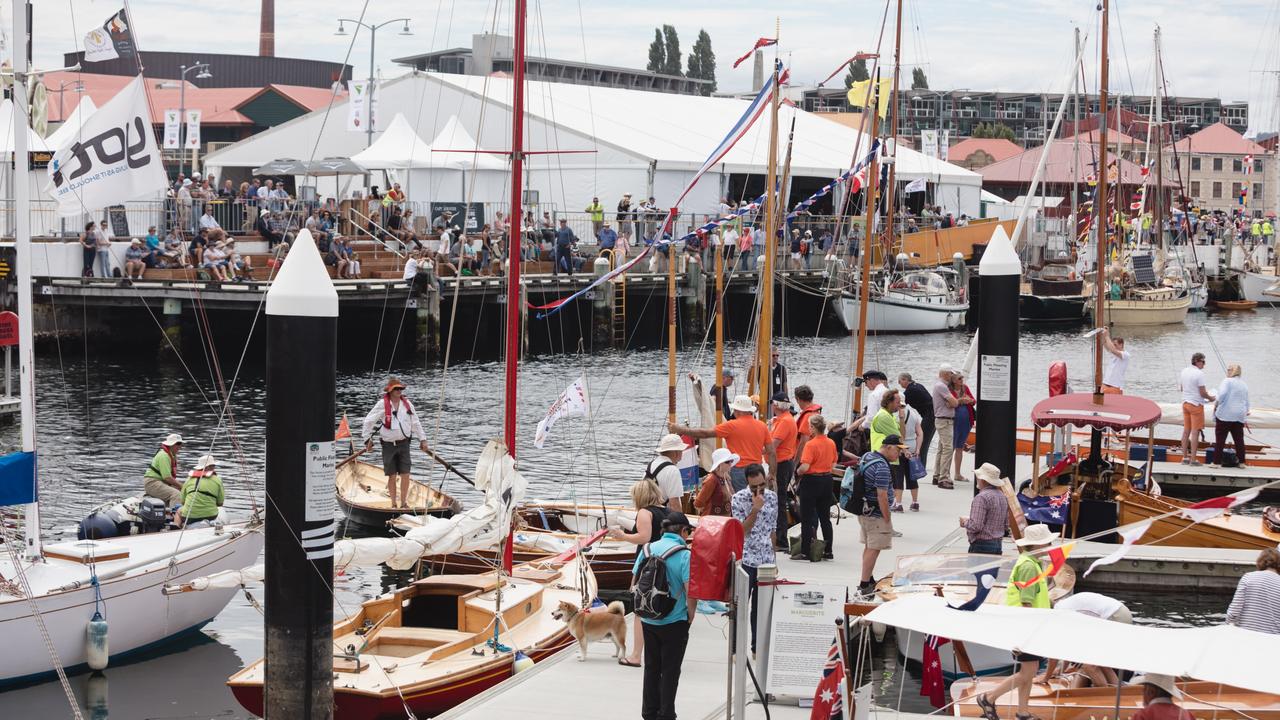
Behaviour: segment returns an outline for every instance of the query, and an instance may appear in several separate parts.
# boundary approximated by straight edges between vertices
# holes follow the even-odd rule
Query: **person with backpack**
[[[825,419],[820,415],[814,414],[808,418],[813,437],[806,443],[796,471],[798,479],[793,482],[800,506],[801,522],[801,543],[800,552],[791,556],[796,560],[810,560],[813,537],[817,528],[821,527],[824,545],[821,560],[833,560],[833,531],[830,519],[830,509],[834,500],[832,496],[832,469],[838,457],[834,441],[826,435]]]
[[[688,547],[693,528],[686,516],[680,512],[670,512],[662,525],[663,533],[661,538],[642,547],[633,566],[633,601],[636,615],[640,616],[644,641],[644,670],[641,713],[643,720],[676,720],[675,701],[683,661],[696,604],[689,602],[687,592],[690,570],[690,553]]]
[[[362,435],[366,452],[373,447],[373,432],[377,429],[382,451],[383,469],[387,479],[387,490],[392,508],[398,507],[409,508],[408,497],[411,467],[410,440],[416,439],[422,452],[429,452],[423,427],[410,402],[402,394],[406,386],[395,377],[390,377],[384,387],[383,396],[373,407],[362,423]],[[399,482],[399,504],[397,500],[397,478]]]
[[[630,532],[617,527],[610,527],[607,532],[608,537],[642,546],[659,540],[663,535],[662,524],[670,512],[663,502],[662,493],[653,480],[647,478],[637,481],[632,485],[630,493],[636,512],[635,524]],[[633,614],[633,641],[630,646],[630,653],[625,657],[618,660],[619,664],[629,667],[640,667],[643,655],[644,639],[639,614]]]
[[[844,508],[858,515],[863,545],[861,572],[858,593],[865,597],[872,595],[876,589],[873,574],[875,564],[881,551],[891,549],[893,534],[890,509],[894,503],[894,493],[890,466],[898,462],[900,454],[905,447],[899,435],[893,434],[884,438],[879,450],[870,451],[861,457],[852,490],[854,509]],[[860,496],[862,502],[860,508],[856,505]]]
[[[681,504],[684,491],[682,475],[677,464],[686,450],[692,447],[677,434],[671,433],[662,437],[655,452],[657,456],[646,465],[644,478],[655,482],[663,496],[662,503],[671,510],[681,510]]]

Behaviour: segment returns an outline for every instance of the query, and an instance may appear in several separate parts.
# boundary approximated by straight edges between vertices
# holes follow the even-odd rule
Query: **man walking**
[[[939,369],[938,376],[931,390],[932,402],[937,436],[939,440],[938,452],[933,474],[933,484],[944,489],[954,489],[950,475],[954,454],[954,443],[953,438],[955,415],[955,408],[962,403],[968,404],[972,401],[968,397],[957,398],[951,393],[950,384],[956,371],[948,364],[943,364]]]
[[[577,240],[573,232],[567,225],[567,219],[561,218],[559,222],[559,228],[555,234],[555,239],[553,275],[557,275],[563,269],[569,276],[573,276],[574,266],[572,255],[572,249]]]
[[[1205,357],[1203,353],[1193,353],[1190,365],[1181,371],[1179,381],[1182,399],[1183,430],[1181,440],[1182,464],[1197,466],[1202,464],[1197,458],[1199,443],[1199,436],[1205,425],[1204,407],[1208,402],[1213,402],[1217,399],[1207,391],[1204,375]]]
[[[910,373],[901,373],[898,379],[899,385],[903,390],[903,395],[906,405],[914,409],[920,416],[920,426],[923,433],[923,439],[916,455],[924,462],[928,461],[930,444],[935,432],[935,422],[932,397],[929,390],[924,385],[915,381]]]
[[[767,463],[771,468],[778,465],[773,449],[769,430],[765,423],[755,417],[756,407],[748,395],[737,395],[729,406],[733,418],[710,428],[692,428],[678,424],[670,424],[669,432],[686,436],[694,440],[714,437],[723,439],[727,448],[740,459],[731,471],[730,478],[734,492],[747,487],[745,469],[748,465]]]
[[[687,592],[690,569],[690,554],[687,547],[693,528],[682,512],[671,512],[662,524],[663,534],[659,540],[645,545],[638,554],[633,569],[633,578],[638,578],[646,562],[658,561],[665,565],[667,591],[673,604],[669,612],[657,618],[641,617],[644,646],[644,670],[641,713],[643,720],[676,720],[675,702],[682,665],[696,604],[689,602]]]
[[[382,398],[377,402],[363,421],[362,428],[365,450],[371,450],[373,446],[372,432],[377,428],[381,445],[384,472],[387,478],[387,490],[392,508],[409,508],[408,495],[411,469],[410,440],[417,439],[422,452],[429,452],[423,427],[411,404],[403,395],[404,385],[395,376],[387,380]],[[397,478],[399,482],[399,502],[397,502]]]
[[[865,479],[864,509],[859,518],[862,542],[864,546],[858,592],[866,598],[875,592],[874,567],[881,551],[891,549],[893,533],[890,509],[894,502],[894,493],[890,466],[898,462],[901,452],[905,447],[899,435],[887,435],[879,450],[869,452],[862,456],[859,468]]]

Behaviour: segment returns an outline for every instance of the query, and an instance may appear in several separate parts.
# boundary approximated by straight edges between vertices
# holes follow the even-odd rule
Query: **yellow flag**
[[[868,94],[872,81],[866,80],[864,81],[854,81],[851,85],[847,97],[850,104],[855,107],[862,108],[869,104],[870,98]],[[879,94],[878,113],[881,118],[887,118],[893,87],[892,79],[881,79]]]

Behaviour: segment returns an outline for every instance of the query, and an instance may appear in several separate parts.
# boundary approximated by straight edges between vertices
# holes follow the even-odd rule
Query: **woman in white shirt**
[[[1214,412],[1215,426],[1215,441],[1212,468],[1221,465],[1227,436],[1230,434],[1235,451],[1238,467],[1248,467],[1245,463],[1245,449],[1243,437],[1244,424],[1249,411],[1249,392],[1247,386],[1240,377],[1242,371],[1240,364],[1230,364],[1227,369],[1226,376],[1218,388],[1217,399]]]

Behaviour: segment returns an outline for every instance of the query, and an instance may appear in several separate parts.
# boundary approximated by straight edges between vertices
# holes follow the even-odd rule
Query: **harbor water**
[[[205,451],[217,455],[232,514],[244,514],[263,503],[264,386],[262,357],[246,357],[237,375],[240,348],[223,348],[220,370],[199,355],[158,361],[150,354],[101,356],[93,347],[66,341],[42,353],[37,360],[38,436],[43,518],[46,538],[74,531],[74,524],[100,503],[140,492],[142,473],[165,433],[180,432],[187,442],[180,460],[184,471]],[[631,482],[638,479],[666,420],[666,354],[660,350],[534,357],[521,366],[518,459],[533,498],[584,503],[623,502]],[[108,668],[101,676],[76,675],[69,681],[87,718],[247,718],[223,683],[229,675],[262,655],[262,617],[247,598],[239,595],[203,632],[170,645],[167,653]],[[1126,391],[1163,402],[1178,401],[1177,376],[1193,352],[1205,352],[1211,391],[1222,378],[1227,363],[1241,363],[1254,406],[1280,406],[1280,378],[1275,373],[1275,339],[1280,333],[1280,309],[1190,316],[1184,325],[1118,329],[1132,354]],[[466,473],[484,442],[501,434],[502,364],[469,362],[450,366],[391,368],[405,383],[432,447]],[[790,387],[809,384],[829,420],[848,420],[852,341],[847,337],[806,337],[779,341]],[[1019,364],[1019,417],[1026,418],[1032,405],[1045,396],[1049,363],[1065,360],[1073,389],[1084,390],[1092,386],[1092,341],[1081,338],[1087,327],[1023,331]],[[941,362],[962,366],[971,343],[969,334],[945,333],[927,336],[877,336],[868,339],[866,365],[891,375],[908,371],[928,386]],[[1120,594],[1141,622],[1198,625],[1221,622],[1228,598],[1133,593]],[[377,398],[389,368],[340,367],[336,406],[349,416],[354,433]],[[353,612],[360,602],[405,582],[405,574],[362,568],[335,579],[335,614]],[[69,717],[57,681],[0,693],[6,717]],[[542,450],[533,447],[534,428],[560,392],[581,375],[587,381],[592,415],[558,422]],[[687,372],[697,372],[712,383],[714,354],[710,344],[680,349],[679,416],[695,418]],[[415,452],[414,475],[474,505],[479,495]],[[732,344],[725,357],[743,385],[751,349]],[[903,709],[930,710],[911,680],[902,690]],[[18,447],[17,427],[0,429],[5,452]],[[1253,431],[1256,440],[1280,442],[1278,431]],[[1176,438],[1177,427],[1161,426],[1157,434]],[[219,412],[228,394],[230,413]]]

